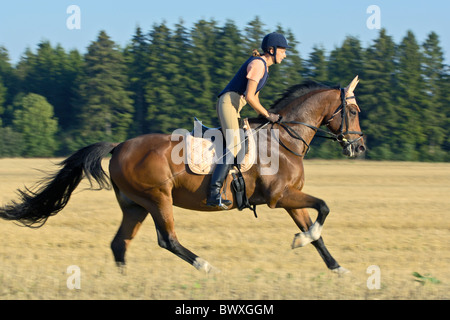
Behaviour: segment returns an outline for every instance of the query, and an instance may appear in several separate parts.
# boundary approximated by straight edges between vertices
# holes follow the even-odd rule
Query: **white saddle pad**
[[[226,156],[224,153],[223,143],[215,143],[211,141],[210,137],[223,137],[219,129],[210,129],[205,133],[204,137],[198,137],[191,135],[187,135],[185,140],[186,144],[187,158],[187,163],[190,169],[194,173],[204,175],[211,174],[215,167],[216,163],[221,162],[225,162]],[[256,161],[256,144],[247,119],[245,119],[244,122],[245,137],[248,141],[248,150],[243,160],[239,161],[241,165],[241,172],[248,171]]]

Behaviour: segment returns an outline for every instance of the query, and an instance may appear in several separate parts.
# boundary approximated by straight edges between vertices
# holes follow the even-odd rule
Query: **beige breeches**
[[[218,116],[222,129],[223,134],[225,135],[227,152],[229,151],[235,158],[241,149],[239,130],[239,123],[238,118],[240,118],[240,111],[247,103],[245,98],[237,93],[233,92],[228,92],[222,95],[221,95],[217,103],[216,108]]]

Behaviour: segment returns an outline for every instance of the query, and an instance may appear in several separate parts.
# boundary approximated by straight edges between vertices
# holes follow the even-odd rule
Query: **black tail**
[[[0,218],[18,221],[28,227],[41,227],[49,217],[56,214],[64,208],[68,202],[72,193],[76,188],[85,175],[89,180],[92,188],[94,179],[98,184],[100,189],[107,188],[111,188],[108,177],[101,165],[102,158],[112,151],[117,144],[101,142],[80,149],[68,158],[59,164],[62,168],[59,172],[41,181],[37,191],[32,191],[26,187],[24,191],[18,189],[21,201],[15,202],[0,209]]]

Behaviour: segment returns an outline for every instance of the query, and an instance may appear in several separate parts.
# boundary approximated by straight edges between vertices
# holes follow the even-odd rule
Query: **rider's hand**
[[[274,123],[280,120],[280,116],[279,114],[271,113],[269,112],[268,116],[265,118],[272,123]]]

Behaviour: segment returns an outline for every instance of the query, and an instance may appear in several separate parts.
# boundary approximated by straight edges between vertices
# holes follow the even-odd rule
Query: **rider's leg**
[[[245,98],[234,92],[227,92],[220,97],[217,106],[217,111],[226,144],[225,153],[217,165],[212,175],[209,194],[208,193],[207,205],[212,206],[218,206],[225,210],[233,202],[221,198],[220,191],[223,185],[225,179],[234,162],[234,159],[241,149],[238,118],[240,118],[239,112],[246,103]]]

